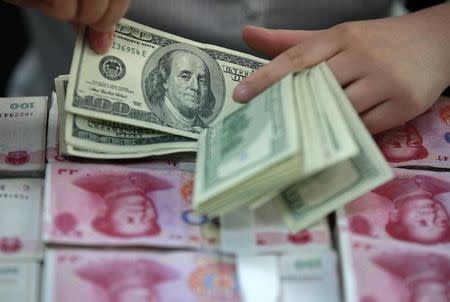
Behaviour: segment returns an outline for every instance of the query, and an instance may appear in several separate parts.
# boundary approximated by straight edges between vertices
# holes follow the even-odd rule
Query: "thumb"
[[[319,33],[321,31],[293,30],[278,30],[266,29],[266,28],[248,25],[243,30],[242,36],[247,45],[255,50],[272,57],[276,56],[297,44]]]
[[[113,38],[114,28],[109,29],[111,30],[105,31],[99,31],[89,27],[88,32],[88,40],[91,47],[95,52],[99,54],[103,54],[107,52],[111,46]]]

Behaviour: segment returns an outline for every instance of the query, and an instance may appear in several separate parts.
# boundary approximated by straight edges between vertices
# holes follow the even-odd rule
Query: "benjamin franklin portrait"
[[[146,102],[150,109],[158,118],[160,124],[186,131],[198,133],[209,125],[220,113],[223,106],[225,85],[223,75],[216,61],[203,51],[191,45],[179,43],[163,47],[154,52],[147,62],[144,68],[143,83],[144,95]]]

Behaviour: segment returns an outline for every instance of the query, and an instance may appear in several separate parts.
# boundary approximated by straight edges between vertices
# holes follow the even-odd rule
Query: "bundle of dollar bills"
[[[391,170],[342,89],[325,63],[322,63],[309,69],[290,74],[255,98],[250,103],[227,116],[200,134],[197,158],[196,177],[193,204],[199,213],[215,216],[240,207],[254,208],[273,199],[281,211],[285,222],[291,231],[297,231],[392,178]]]
[[[163,133],[159,131],[119,123],[80,115],[75,115],[64,111],[68,84],[70,75],[63,75],[55,78],[55,89],[57,97],[57,104],[53,104],[58,108],[58,134],[59,150],[60,154],[65,155],[96,159],[117,159],[136,158],[149,156],[182,152],[195,152],[197,144],[194,140]]]
[[[134,158],[185,152],[195,152],[197,148],[197,138],[200,132],[214,122],[221,119],[241,106],[232,100],[232,92],[242,79],[263,65],[267,61],[257,57],[213,45],[203,44],[122,19],[116,27],[112,48],[104,55],[98,55],[91,50],[88,44],[86,31],[82,31],[77,39],[73,56],[70,76],[56,78],[56,89],[59,104],[60,152],[65,155],[110,159],[115,158]]]

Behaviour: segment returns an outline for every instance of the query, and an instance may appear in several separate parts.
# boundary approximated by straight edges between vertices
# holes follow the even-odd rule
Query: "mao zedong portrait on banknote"
[[[377,194],[367,194],[346,207],[350,217],[350,229],[355,233],[371,237],[380,237],[383,232],[394,240],[425,245],[442,245],[447,246],[450,242],[450,182],[427,175],[397,175],[396,179],[372,191]]]
[[[143,236],[155,236],[159,234],[161,230],[158,220],[158,213],[153,201],[150,198],[147,193],[154,191],[163,190],[171,188],[170,183],[156,177],[143,173],[135,172],[131,172],[125,175],[122,174],[118,175],[111,174],[99,175],[95,177],[85,176],[79,178],[74,181],[74,185],[98,195],[98,201],[104,203],[104,212],[97,213],[97,217],[92,221],[92,227],[97,231],[108,236],[127,238]]]
[[[160,284],[178,278],[177,271],[166,264],[147,259],[129,260],[116,260],[100,260],[80,268],[75,272],[77,276],[86,281],[92,285],[105,291],[108,297],[110,302],[123,302],[127,301],[140,302],[152,302],[160,301],[156,287]]]
[[[410,123],[405,124],[386,131],[376,136],[376,140],[382,152],[388,161],[396,163],[412,160],[419,160],[428,157],[428,150],[423,145],[423,140],[418,130]]]
[[[185,130],[193,130],[198,133],[205,128],[219,115],[225,97],[218,92],[215,93],[212,87],[219,85],[224,86],[223,76],[215,61],[207,54],[200,49],[186,44],[177,43],[155,52],[149,59],[144,70],[144,83],[144,93],[147,104],[160,120],[162,124]]]
[[[395,253],[386,251],[377,255],[372,258],[372,262],[378,267],[390,275],[389,277],[402,280],[409,291],[410,301],[450,301],[448,280],[450,280],[450,259],[444,255],[428,253],[414,251],[404,251]],[[366,301],[373,301],[368,299]]]

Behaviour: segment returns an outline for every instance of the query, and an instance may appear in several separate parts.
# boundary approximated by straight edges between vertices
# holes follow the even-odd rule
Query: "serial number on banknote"
[[[112,47],[114,49],[119,50],[123,52],[132,54],[144,57],[147,57],[148,53],[146,50],[142,50],[142,51],[136,48],[128,46],[127,45],[115,42],[113,42]]]

